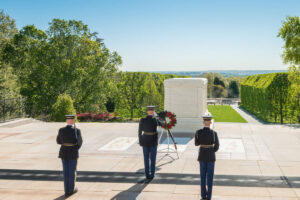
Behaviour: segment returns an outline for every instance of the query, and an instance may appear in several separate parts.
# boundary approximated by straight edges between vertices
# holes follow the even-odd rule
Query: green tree
[[[214,73],[212,72],[208,72],[210,73],[206,73],[202,76],[208,80],[207,87],[207,96],[208,98],[212,98],[213,96],[212,92],[213,90]]]
[[[157,74],[146,73],[145,76],[145,84],[144,82],[145,91],[143,99],[143,105],[154,105],[159,108],[158,109],[163,107],[164,95],[163,91],[159,91],[159,85],[157,85],[161,82],[163,82],[163,79],[159,79],[159,76],[155,75]]]
[[[237,81],[233,81],[235,80],[231,81],[230,82],[228,88],[228,97],[231,98],[235,98],[239,97],[239,87]]]
[[[225,88],[225,84],[223,80],[221,80],[217,75],[214,79],[214,85],[219,85],[223,87],[224,88]]]
[[[141,114],[144,105],[143,104],[143,100],[146,93],[145,88],[145,74],[147,73],[133,72],[120,72],[120,79],[118,85],[121,100],[119,106],[120,107],[128,110],[130,115],[130,119],[133,119],[135,111],[139,114]]]
[[[3,12],[5,11],[0,11],[0,100],[3,99],[18,97],[19,95],[19,87],[17,82],[17,78],[13,71],[12,67],[11,67],[9,62],[5,63],[3,59],[4,47],[11,42],[11,40],[17,32],[17,30],[14,19],[10,18],[11,17]]]
[[[214,85],[212,89],[212,96],[215,98],[219,98],[227,96],[226,90],[223,86],[219,85]]]
[[[109,82],[121,63],[121,57],[115,52],[110,52],[96,33],[90,32],[89,27],[80,21],[70,20],[53,19],[49,24],[49,29],[45,32],[38,29],[34,26],[26,26],[14,37],[12,45],[6,46],[6,59],[11,60],[14,68],[17,71],[19,80],[21,84],[21,94],[27,97],[27,104],[31,114],[50,113],[53,105],[60,94],[69,94],[74,101],[75,108],[79,111],[85,111],[91,109],[96,104],[104,105],[106,101]]]
[[[292,17],[288,16],[290,17],[287,17],[279,31],[278,36],[279,37],[281,37],[284,41],[284,49],[283,56],[282,54],[285,63],[288,63],[296,65],[299,67],[300,61],[300,20],[298,16]]]
[[[216,86],[218,85],[224,88],[225,88],[225,80],[220,73],[210,72],[206,73],[205,73],[199,76],[205,78],[208,80],[207,89],[207,97],[210,98],[222,97],[226,97],[227,96],[222,96],[226,94],[226,88],[225,90],[219,87]]]
[[[298,118],[298,122],[300,123],[300,86],[300,19],[298,15],[293,17],[289,16],[283,22],[282,26],[279,31],[278,36],[282,38],[284,42],[284,51],[282,55],[284,63],[290,63],[289,72],[289,77],[291,84],[290,94],[291,96],[290,102],[291,106],[291,115],[295,114]]]

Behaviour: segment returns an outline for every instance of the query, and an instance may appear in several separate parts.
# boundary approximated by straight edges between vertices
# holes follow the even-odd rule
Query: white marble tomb
[[[207,78],[173,78],[171,79],[166,79],[164,82],[165,95],[164,98],[164,109],[172,112],[176,114],[177,120],[177,125],[172,130],[172,132],[194,132],[198,129],[203,127],[202,116],[207,110]]]

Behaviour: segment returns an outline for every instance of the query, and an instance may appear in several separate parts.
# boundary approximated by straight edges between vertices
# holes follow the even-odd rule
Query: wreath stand
[[[167,148],[160,149],[158,152],[159,153],[165,153],[165,156],[169,156],[172,157],[171,154],[172,153],[176,153],[177,155],[177,159],[179,159],[179,157],[178,152],[176,148],[172,149],[174,148],[170,148],[170,137],[168,133],[168,130],[166,130],[163,128],[161,128],[161,132],[160,136],[158,140],[158,145],[162,145],[160,143],[162,137],[165,132],[167,140],[168,141]],[[169,129],[169,133],[173,136],[170,130]],[[173,143],[175,146],[174,142]],[[168,151],[163,151],[166,150]]]

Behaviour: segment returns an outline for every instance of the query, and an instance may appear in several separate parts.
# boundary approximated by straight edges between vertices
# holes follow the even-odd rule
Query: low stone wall
[[[210,105],[239,105],[241,101],[240,102],[240,98],[208,98],[207,100],[207,104]]]

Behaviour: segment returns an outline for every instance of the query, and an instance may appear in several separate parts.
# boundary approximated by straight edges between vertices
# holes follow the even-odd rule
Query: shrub
[[[79,113],[77,114],[77,118],[81,121],[95,121],[93,122],[100,121],[105,121],[111,119],[111,116],[109,112],[105,112],[97,114],[91,113]]]
[[[52,121],[61,122],[65,121],[65,115],[72,114],[76,114],[76,111],[74,107],[72,98],[68,95],[66,94],[63,94],[59,95],[56,102],[52,107],[51,119]]]

